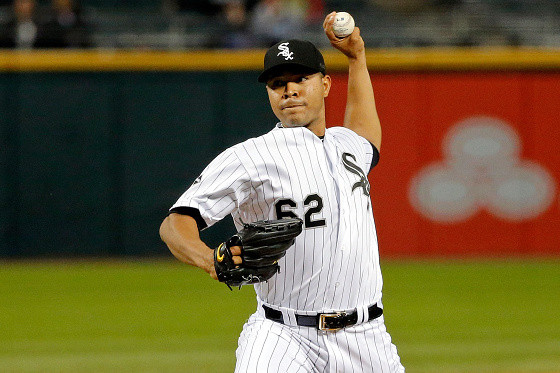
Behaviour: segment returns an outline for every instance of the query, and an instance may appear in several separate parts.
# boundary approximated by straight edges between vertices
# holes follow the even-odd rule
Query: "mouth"
[[[302,102],[289,101],[281,105],[281,109],[283,110],[288,109],[292,109],[305,106]]]

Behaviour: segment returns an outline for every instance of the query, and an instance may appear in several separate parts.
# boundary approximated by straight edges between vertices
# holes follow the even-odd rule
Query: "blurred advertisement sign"
[[[471,217],[482,209],[499,218],[514,221],[532,219],[543,213],[552,203],[556,186],[554,180],[544,167],[533,161],[521,159],[521,140],[514,130],[504,121],[491,117],[475,116],[459,122],[449,130],[442,144],[444,159],[425,167],[413,178],[409,191],[409,197],[415,209],[429,219],[439,222],[448,223],[460,222]]]
[[[380,162],[369,175],[373,206],[382,256],[460,256],[560,255],[560,203],[559,199],[560,165],[560,72],[521,71],[513,72],[495,71],[464,71],[460,72],[388,72],[372,74],[376,103],[382,125],[383,135]],[[327,123],[338,125],[343,122],[346,101],[347,77],[343,74],[333,74],[333,87],[327,99]]]

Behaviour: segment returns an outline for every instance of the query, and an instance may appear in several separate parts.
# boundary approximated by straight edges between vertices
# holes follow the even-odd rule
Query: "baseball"
[[[344,38],[348,36],[353,32],[355,24],[353,17],[349,13],[345,12],[337,12],[335,16],[335,20],[333,26],[333,31],[335,35],[340,38]]]

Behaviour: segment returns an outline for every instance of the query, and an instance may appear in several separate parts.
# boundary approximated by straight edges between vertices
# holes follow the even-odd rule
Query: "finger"
[[[323,27],[325,32],[329,38],[332,37],[334,37],[333,26],[335,19],[335,12],[334,12],[330,14],[329,14],[325,20]]]
[[[331,20],[325,29],[325,33],[328,38],[331,42],[334,41],[341,40],[334,34],[333,27],[334,20]]]
[[[237,256],[241,255],[241,247],[239,246],[233,246],[229,248],[233,256]]]
[[[233,256],[232,259],[234,264],[236,265],[240,265],[242,262],[242,258],[239,256]]]

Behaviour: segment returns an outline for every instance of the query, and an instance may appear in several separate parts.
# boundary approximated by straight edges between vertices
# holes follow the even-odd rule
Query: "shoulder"
[[[338,142],[352,146],[359,146],[360,144],[369,143],[369,141],[352,130],[345,127],[339,126],[331,127],[326,129],[327,134],[334,137]]]
[[[348,137],[356,139],[361,139],[367,141],[366,139],[359,135],[357,133],[350,129],[342,126],[334,126],[329,128],[328,129],[327,127],[326,132],[334,136],[339,138],[344,137]]]
[[[352,130],[342,126],[337,126],[335,127],[331,127],[327,129],[327,133],[332,136],[341,147],[346,149],[350,149],[354,152],[358,151],[363,155],[370,171],[379,161],[379,150],[369,141]]]
[[[331,135],[340,140],[344,140],[354,142],[354,143],[358,142],[375,148],[375,145],[365,138],[352,130],[348,128],[341,126],[331,127],[326,129],[327,133]]]

